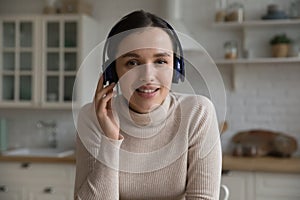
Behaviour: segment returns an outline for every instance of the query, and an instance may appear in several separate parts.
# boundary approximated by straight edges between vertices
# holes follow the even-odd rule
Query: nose
[[[153,63],[148,63],[141,66],[140,71],[140,81],[147,82],[153,82],[155,78],[155,68]]]

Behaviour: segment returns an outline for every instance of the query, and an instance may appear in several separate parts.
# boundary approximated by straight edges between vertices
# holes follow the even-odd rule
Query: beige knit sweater
[[[170,93],[161,106],[148,114],[138,114],[128,109],[128,105],[124,97],[120,96],[113,101],[113,107],[120,124],[120,133],[123,137],[119,140],[113,140],[105,137],[97,120],[93,104],[88,104],[83,107],[78,115],[76,154],[76,175],[74,199],[83,200],[141,200],[145,199],[162,200],[185,200],[196,199],[215,200],[219,199],[219,192],[221,172],[221,150],[219,133],[215,111],[213,104],[206,97]]]

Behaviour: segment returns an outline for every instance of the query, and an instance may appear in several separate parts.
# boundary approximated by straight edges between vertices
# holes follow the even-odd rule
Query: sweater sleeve
[[[215,110],[213,105],[208,99],[205,100],[198,117],[198,125],[194,132],[189,141],[188,158],[188,170],[186,192],[186,199],[189,200],[199,199],[206,200],[215,200],[219,199],[219,195],[221,175],[222,156],[220,138]]]
[[[119,173],[118,169],[119,159],[119,148],[123,139],[119,140],[113,140],[108,138],[102,134],[97,122],[93,119],[91,107],[82,109],[84,110],[80,112],[78,119],[76,141],[76,174],[75,181],[74,200],[93,200],[104,199],[119,200]]]

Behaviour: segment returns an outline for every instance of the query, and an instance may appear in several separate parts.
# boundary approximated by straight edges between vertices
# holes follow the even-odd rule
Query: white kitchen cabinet
[[[101,40],[100,26],[96,21],[89,17],[84,15],[36,15],[32,16],[4,16],[0,17],[0,97],[0,107],[26,107],[49,108],[71,108],[73,98],[77,99],[76,93],[80,94],[79,88],[75,88],[75,94],[73,97],[73,86],[81,63],[89,53]],[[97,67],[100,63],[91,63]]]
[[[37,32],[37,22],[35,17],[14,17],[0,18],[0,62],[0,80],[1,84],[0,91],[0,99],[1,103],[17,103],[20,105],[32,105],[37,91],[34,87],[36,83],[36,66],[35,59],[37,56],[37,41],[35,40]]]
[[[56,186],[49,184],[46,184],[42,185],[33,185],[28,187],[27,185],[26,190],[27,195],[26,199],[31,200],[71,200],[73,196],[73,189],[69,188],[66,186],[64,187],[60,186]]]
[[[222,175],[222,184],[225,184],[229,189],[230,194],[229,197],[230,200],[300,200],[300,174],[280,173],[274,173],[238,171],[230,171],[229,173]]]
[[[0,180],[0,199],[3,200],[19,200],[23,199],[23,194],[25,193],[24,189],[25,188],[20,185],[17,185],[13,183],[9,183],[2,180]]]
[[[223,173],[221,182],[228,187],[229,191],[229,199],[232,200],[254,200],[254,189],[253,182],[254,177],[253,177],[252,173],[241,172],[235,171],[231,171],[226,174],[224,174]]]
[[[75,179],[75,164],[51,164],[47,163],[43,164],[39,163],[24,163],[6,162],[2,162],[0,165],[0,199],[11,200],[9,199],[18,200],[73,200],[74,187]]]
[[[299,200],[300,198],[300,175],[298,174],[285,174],[279,173],[281,174],[267,173],[257,172],[256,174],[255,172],[256,185],[255,183],[257,200],[284,200]]]

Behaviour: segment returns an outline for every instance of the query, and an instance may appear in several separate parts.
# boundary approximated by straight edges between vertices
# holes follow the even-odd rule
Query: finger
[[[99,104],[107,102],[106,98],[108,95],[111,99],[110,95],[111,96],[110,94],[112,94],[113,97],[114,95],[113,86],[114,86],[113,84],[109,86],[108,87],[103,89],[100,93],[96,94],[95,98],[94,99],[96,107]]]
[[[112,110],[112,98],[110,98],[107,103],[107,107],[106,105],[107,110]],[[113,95],[114,95],[114,94],[113,93]]]
[[[112,107],[108,104],[110,104],[109,101],[111,101],[111,100],[113,96],[113,92],[108,93],[105,97],[104,96],[101,100],[101,103],[99,103],[99,109],[102,111],[109,109],[109,107]]]
[[[96,92],[98,93],[103,87],[103,73],[100,77],[100,79],[98,81]]]
[[[101,102],[106,103],[113,97],[113,90],[111,90],[107,93],[106,94],[101,100]]]
[[[106,108],[110,110],[111,110],[111,101],[115,94],[116,93],[112,90],[114,89],[112,89],[108,92],[113,95],[112,96],[107,102],[107,104]]]
[[[100,88],[102,89],[97,91],[96,92],[94,99],[95,100],[100,101],[98,100],[102,98],[111,90],[113,90],[113,88],[115,85],[115,83],[113,83],[108,86],[104,88]]]

